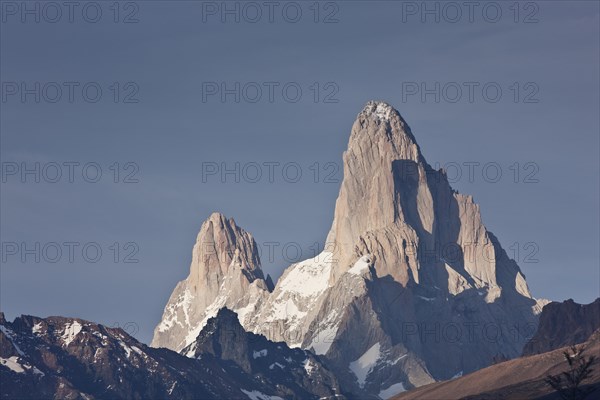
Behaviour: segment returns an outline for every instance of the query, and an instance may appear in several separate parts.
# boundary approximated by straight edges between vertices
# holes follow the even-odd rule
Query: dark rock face
[[[201,359],[208,355],[239,366],[242,372],[272,388],[280,387],[277,395],[286,398],[299,398],[304,399],[338,397],[342,392],[334,376],[318,357],[307,351],[299,349],[291,349],[283,342],[279,343],[270,341],[263,336],[244,331],[238,320],[237,314],[228,309],[224,308],[219,311],[216,317],[209,319],[206,326],[194,342],[181,351],[183,355]]]
[[[571,299],[561,303],[557,302],[551,302],[544,307],[540,316],[538,330],[531,340],[525,346],[523,352],[523,356],[543,353],[552,350],[566,346],[581,343],[587,340],[596,330],[600,328],[600,297],[593,302],[587,305],[583,305],[576,303]]]
[[[34,399],[53,398],[85,399],[102,398],[118,399],[123,398],[212,398],[229,387],[233,388],[233,382],[216,367],[216,362],[203,364],[185,359],[174,352],[163,349],[152,349],[137,341],[120,329],[114,329],[78,319],[58,317],[40,318],[29,316],[21,316],[12,323],[3,322],[0,335],[2,364],[0,368],[3,398],[30,398]]]
[[[237,341],[227,341],[227,336],[212,337],[206,331],[200,339],[207,351],[196,358],[189,358],[164,348],[155,349],[142,344],[119,328],[112,328],[75,318],[22,316],[9,323],[0,312],[0,380],[2,388],[0,398],[5,399],[247,399],[252,395],[275,400],[280,396],[287,398],[317,398],[339,390],[335,379],[314,360],[317,375],[311,376],[302,363],[299,369],[300,355],[281,344],[270,344],[282,348],[281,354],[291,357],[296,367],[293,375],[263,366],[264,377],[256,376],[261,361],[234,357],[240,345]],[[216,347],[211,350],[207,343],[214,343]],[[256,340],[256,346],[262,346],[261,340]],[[237,365],[236,360],[242,361],[242,365]],[[219,359],[227,354],[232,356]]]

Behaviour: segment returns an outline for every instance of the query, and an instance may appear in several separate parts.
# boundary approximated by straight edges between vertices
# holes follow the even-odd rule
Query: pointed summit
[[[389,121],[392,115],[399,115],[398,111],[394,109],[391,105],[385,102],[381,101],[369,101],[364,108],[361,114],[373,116],[382,120]]]
[[[227,274],[231,266],[237,266],[246,271],[250,282],[257,278],[264,279],[262,272],[256,243],[251,235],[236,224],[233,218],[228,219],[222,213],[214,212],[202,225],[194,247],[194,258],[197,262],[192,264],[192,269],[190,275],[192,284],[200,281],[210,272],[215,272],[218,278],[220,274]]]
[[[365,118],[369,118],[380,122],[392,124],[398,121],[403,128],[406,126],[406,122],[402,117],[398,110],[388,103],[384,101],[368,101],[362,111],[358,114],[357,119]]]
[[[178,283],[165,308],[161,322],[155,329],[152,345],[156,347],[166,347],[179,351],[194,340],[209,318],[217,314],[220,308],[227,306],[234,310],[246,307],[248,312],[258,300],[269,293],[269,284],[265,279],[261,269],[257,245],[252,235],[236,225],[233,218],[227,219],[223,214],[215,212],[203,223],[193,249],[189,277]],[[245,313],[239,312],[240,318],[244,317]]]
[[[353,143],[357,141],[362,143],[364,148],[365,141],[375,141],[375,143],[380,145],[388,141],[391,144],[394,151],[400,154],[416,161],[420,155],[420,151],[410,128],[399,112],[394,107],[387,103],[382,101],[369,101],[357,116],[351,134],[348,148],[352,147]]]
[[[479,209],[470,196],[461,195],[452,190],[444,173],[432,169],[422,155],[408,124],[392,106],[384,102],[369,102],[359,114],[353,125],[347,150],[343,155],[344,175],[336,205],[333,223],[327,239],[328,246],[334,250],[334,263],[329,283],[333,283],[364,254],[371,254],[378,260],[377,269],[378,276],[389,275],[404,287],[412,283],[446,287],[450,279],[454,292],[469,287],[485,288],[488,302],[500,296],[502,291],[519,292],[526,297],[530,296],[518,267],[506,254],[495,238],[483,225]],[[458,253],[453,259],[442,254],[450,248],[457,249]]]
[[[401,185],[403,179],[410,178],[423,181],[428,167],[408,125],[397,110],[387,103],[370,101],[358,115],[352,127],[347,151],[343,154],[344,177],[337,200],[333,224],[327,239],[328,245],[334,246],[340,268],[335,268],[331,279],[336,279],[357,260],[355,247],[364,233],[391,226],[401,218],[403,214],[399,193],[414,185]],[[406,282],[409,276],[404,276],[398,279]],[[420,195],[427,196],[422,190]]]

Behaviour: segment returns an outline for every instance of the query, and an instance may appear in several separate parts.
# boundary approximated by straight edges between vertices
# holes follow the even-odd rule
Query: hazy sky
[[[408,122],[430,165],[446,168],[456,190],[475,196],[485,223],[523,270],[534,296],[588,303],[599,295],[599,2],[545,1],[522,3],[516,9],[513,2],[478,3],[471,11],[461,3],[368,1],[333,2],[255,3],[180,1],[136,1],[114,7],[111,2],[82,3],[72,10],[33,2],[1,2],[1,230],[2,252],[0,306],[10,319],[19,314],[76,316],[110,325],[138,326],[137,338],[147,342],[177,281],[186,278],[197,231],[212,211],[221,211],[254,235],[260,247],[274,241],[274,260],[263,251],[263,269],[275,277],[292,261],[312,256],[315,242],[322,244],[330,226],[342,172],[341,161],[353,121],[368,99],[384,100],[394,105]],[[241,179],[230,173],[221,178],[222,169],[237,170]]]

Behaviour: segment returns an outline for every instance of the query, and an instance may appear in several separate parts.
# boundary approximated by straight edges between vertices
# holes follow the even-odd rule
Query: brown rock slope
[[[455,399],[484,400],[520,400],[524,399],[551,400],[560,399],[559,395],[550,388],[544,381],[546,375],[555,375],[567,370],[567,363],[564,358],[563,353],[567,347],[540,354],[519,358],[494,365],[457,379],[428,385],[400,394],[392,399],[397,400],[451,400]],[[585,353],[589,356],[594,354],[597,358],[592,366],[593,371],[590,377],[585,381],[585,385],[593,385],[598,388],[586,398],[590,400],[600,398],[600,345],[600,329],[585,343],[586,348]]]
[[[557,302],[552,302],[544,306],[540,316],[538,329],[535,335],[525,346],[522,355],[525,356],[542,353],[573,344],[580,343],[586,340],[595,331],[600,328],[600,297],[591,303],[586,305],[579,304],[570,299],[561,303]]]

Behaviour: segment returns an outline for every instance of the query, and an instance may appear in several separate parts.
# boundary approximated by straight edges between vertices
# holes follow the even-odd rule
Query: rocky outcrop
[[[552,302],[544,306],[539,319],[539,323],[537,331],[530,341],[526,344],[523,350],[524,356],[542,353],[563,347],[580,343],[586,340],[594,332],[600,328],[600,297],[593,302],[587,305],[583,305],[576,303],[571,299],[561,302]]]
[[[210,319],[205,327],[196,340],[181,352],[189,357],[201,358],[209,354],[225,362],[229,361],[234,363],[255,380],[273,388],[279,388],[277,395],[286,398],[311,399],[341,397],[342,392],[333,373],[314,355],[310,352],[298,349],[291,349],[283,342],[276,343],[268,340],[263,336],[247,332],[241,326],[235,313],[223,307],[215,317]]]

